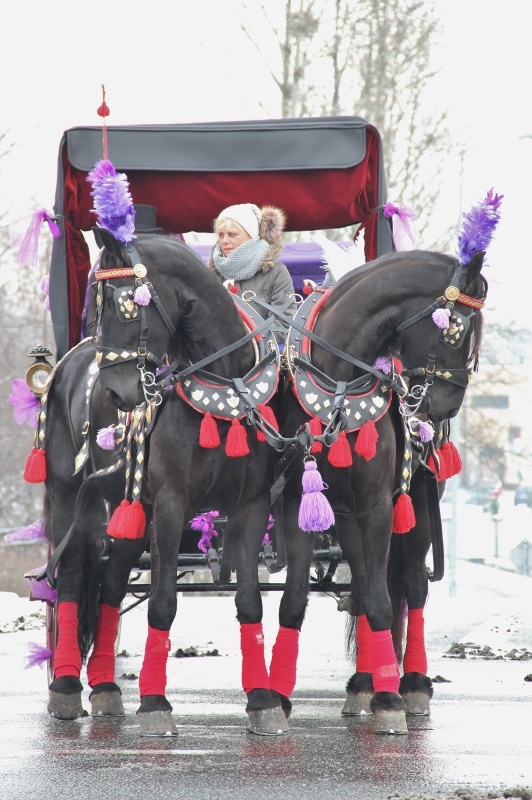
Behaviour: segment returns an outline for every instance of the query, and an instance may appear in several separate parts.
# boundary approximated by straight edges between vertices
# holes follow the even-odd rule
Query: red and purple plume
[[[98,225],[112,232],[117,239],[125,244],[132,242],[135,237],[135,211],[126,174],[117,173],[113,164],[107,158],[97,162],[86,179],[92,184],[93,211],[97,216]]]
[[[492,188],[488,192],[483,202],[473,207],[469,213],[463,215],[462,228],[458,235],[458,258],[463,267],[467,264],[476,253],[486,250],[490,243],[495,229],[500,219],[500,206],[504,195],[497,195]]]

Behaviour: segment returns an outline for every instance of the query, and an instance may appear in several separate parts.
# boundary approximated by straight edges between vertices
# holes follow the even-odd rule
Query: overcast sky
[[[234,11],[238,0],[175,2],[170,6],[161,0],[140,5],[95,1],[85,8],[64,0],[51,4],[11,3],[0,54],[0,131],[8,131],[15,148],[0,163],[0,210],[9,209],[9,218],[24,214],[34,203],[52,210],[55,187],[57,154],[62,132],[70,127],[101,124],[96,110],[101,101],[101,84],[105,83],[111,114],[107,124],[175,123],[213,120],[279,117],[280,96],[261,59],[240,31]],[[530,226],[528,194],[532,160],[532,137],[532,113],[530,81],[532,74],[532,50],[521,0],[496,3],[491,0],[438,0],[436,5],[444,28],[443,47],[433,54],[441,72],[434,86],[434,95],[447,110],[455,146],[446,168],[450,179],[435,214],[442,217],[442,231],[457,218],[461,198],[465,211],[492,186],[505,196],[501,223],[489,254],[490,300],[496,314],[510,315],[509,304],[515,300],[519,321],[531,324],[525,287],[532,288],[525,236]],[[263,53],[276,67],[278,55],[274,49],[268,50],[266,33]],[[267,0],[273,14],[280,13],[284,0]],[[463,182],[458,181],[463,150]],[[523,281],[518,292],[515,281]]]

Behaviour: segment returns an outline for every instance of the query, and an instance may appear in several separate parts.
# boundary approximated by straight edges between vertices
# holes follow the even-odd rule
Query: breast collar
[[[311,362],[310,347],[310,339],[291,327],[287,340],[286,351],[288,370],[293,380],[293,391],[303,410],[311,417],[318,417],[325,425],[330,422],[335,404],[338,384],[315,367]],[[344,398],[344,409],[347,426],[343,429],[348,432],[356,431],[369,420],[377,421],[386,414],[391,404],[392,392],[381,380],[370,375],[365,375],[346,384]],[[295,318],[305,329],[312,332],[317,319],[332,290],[317,287],[298,308]]]
[[[279,352],[275,336],[271,330],[267,330],[265,334],[260,333],[253,339],[256,356],[255,366],[242,378],[226,379],[199,369],[176,384],[176,392],[183,400],[197,411],[203,414],[209,413],[214,417],[225,420],[241,419],[246,415],[249,405],[243,398],[246,394],[254,407],[268,403],[276,392],[279,379]],[[236,295],[231,296],[248,331],[256,329],[264,320],[251,306]]]

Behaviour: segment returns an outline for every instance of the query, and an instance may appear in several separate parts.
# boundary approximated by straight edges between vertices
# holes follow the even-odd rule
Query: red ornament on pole
[[[103,120],[102,132],[102,136],[103,158],[108,161],[108,147],[107,138],[106,117],[108,117],[111,111],[105,101],[105,88],[104,84],[101,85],[102,91],[102,101],[101,105],[97,108],[97,113]]]

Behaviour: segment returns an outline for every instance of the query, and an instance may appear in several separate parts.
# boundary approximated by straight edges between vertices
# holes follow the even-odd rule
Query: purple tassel
[[[4,544],[11,544],[20,541],[27,541],[42,540],[46,539],[44,525],[45,519],[41,518],[27,526],[4,536]]]
[[[443,330],[447,329],[449,326],[449,321],[451,313],[450,309],[444,308],[438,308],[432,313],[432,317],[433,321],[437,327]]]
[[[391,373],[392,368],[392,364],[391,359],[387,356],[379,356],[373,363],[373,368],[378,370],[382,372],[383,374],[388,375]]]
[[[137,305],[142,306],[146,306],[150,303],[151,295],[148,286],[144,283],[136,287],[134,294],[134,301]]]
[[[32,600],[37,600],[46,601],[55,604],[57,601],[57,590],[50,587],[48,583],[45,579],[38,581],[35,577],[25,575],[24,577],[29,587],[30,594]]]
[[[24,659],[25,664],[23,669],[28,669],[38,665],[42,670],[44,663],[52,658],[53,654],[50,649],[33,642],[29,642],[28,645],[29,654]]]
[[[135,238],[135,211],[126,174],[117,173],[113,164],[107,158],[97,162],[94,168],[87,176],[87,181],[92,184],[93,210],[97,216],[99,225],[112,232],[116,239],[126,244],[132,242]]]
[[[114,425],[111,425],[106,428],[99,429],[97,433],[96,440],[97,444],[104,450],[110,451],[115,449],[115,440],[114,436],[115,432],[115,428]]]
[[[31,391],[24,379],[14,379],[12,383],[12,391],[8,399],[10,403],[14,406],[14,414],[15,420],[18,425],[25,423],[34,429],[36,428],[40,401]]]
[[[458,259],[463,266],[467,265],[475,254],[486,249],[490,243],[495,229],[500,219],[500,206],[504,196],[495,194],[492,187],[481,203],[471,209],[469,213],[463,215],[462,229],[458,236]]]
[[[303,493],[300,506],[298,523],[301,530],[308,532],[324,531],[330,528],[334,523],[334,514],[329,502],[322,493],[323,489],[329,488],[324,484],[314,459],[308,459],[304,465],[304,472],[302,478]]]
[[[428,422],[424,421],[420,421],[418,429],[420,437],[421,442],[425,443],[432,440],[435,432],[433,426]]]

